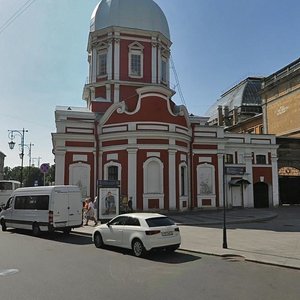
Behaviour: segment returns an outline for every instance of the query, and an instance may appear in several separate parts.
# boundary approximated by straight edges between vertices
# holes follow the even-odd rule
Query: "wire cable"
[[[0,26],[0,35],[6,29],[20,16],[37,0],[28,0],[6,21]]]

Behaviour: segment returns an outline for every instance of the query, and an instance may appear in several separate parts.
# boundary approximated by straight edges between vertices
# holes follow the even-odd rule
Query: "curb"
[[[236,256],[243,257],[245,261],[249,262],[256,263],[273,266],[284,268],[292,269],[296,270],[300,270],[300,267],[293,266],[289,265],[285,265],[277,263],[268,262],[261,260],[249,259],[241,255],[232,254],[232,256]],[[201,251],[192,250],[188,249],[184,249],[179,247],[178,251],[179,250],[192,253],[202,254],[211,256],[222,257],[230,256],[231,254],[219,254]]]

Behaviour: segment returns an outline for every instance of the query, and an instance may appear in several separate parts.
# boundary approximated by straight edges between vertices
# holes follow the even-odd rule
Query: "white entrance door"
[[[232,206],[235,207],[241,207],[243,205],[242,200],[242,186],[240,185],[238,186],[232,186],[231,189],[231,194]]]

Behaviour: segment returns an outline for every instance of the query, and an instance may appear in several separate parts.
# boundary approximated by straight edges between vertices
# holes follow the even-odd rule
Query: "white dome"
[[[123,27],[143,30],[156,31],[161,33],[170,40],[170,34],[168,24],[165,15],[157,4],[152,0],[102,0],[95,8],[91,17],[91,23],[90,30],[91,32],[113,26]]]

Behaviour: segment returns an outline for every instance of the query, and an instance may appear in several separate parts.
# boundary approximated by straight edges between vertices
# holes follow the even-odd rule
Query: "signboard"
[[[230,175],[243,175],[245,172],[245,167],[225,167],[225,174]]]
[[[41,173],[45,173],[44,174],[49,172],[50,166],[48,163],[43,163],[40,167],[40,168]]]
[[[120,197],[119,193],[120,181],[118,180],[99,180],[97,181],[98,191],[97,199],[98,203],[98,219],[111,219],[119,214],[120,203],[119,202]]]
[[[98,196],[99,202],[99,206],[98,204],[99,210],[99,215],[100,219],[110,219],[118,215],[119,213],[119,188],[100,188],[99,191],[99,198]]]
[[[98,179],[97,184],[99,188],[102,187],[116,187],[120,186],[120,181],[118,180],[99,180]]]

